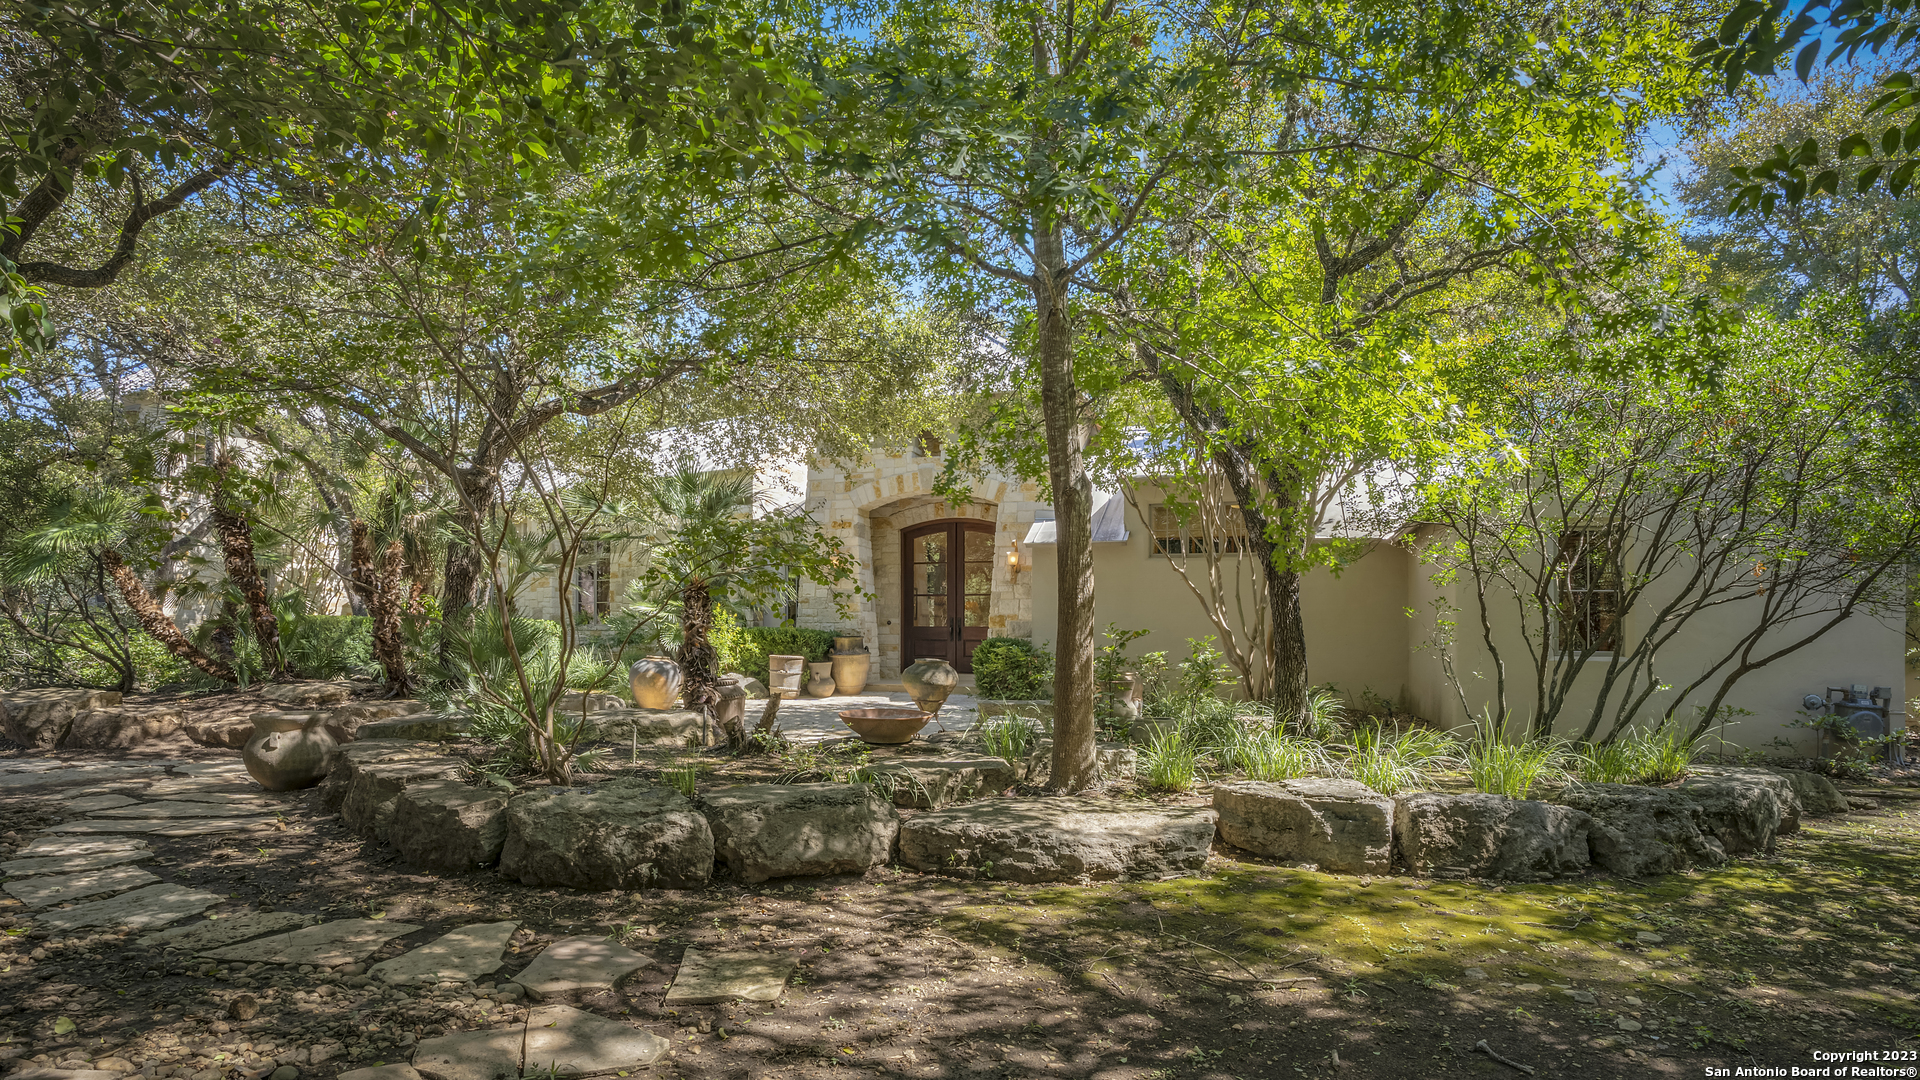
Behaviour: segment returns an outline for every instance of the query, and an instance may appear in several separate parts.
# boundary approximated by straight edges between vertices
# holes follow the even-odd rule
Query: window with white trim
[[[1554,592],[1554,631],[1557,648],[1562,654],[1611,653],[1618,648],[1620,632],[1618,546],[1605,530],[1580,528],[1565,530],[1560,537],[1555,569]]]

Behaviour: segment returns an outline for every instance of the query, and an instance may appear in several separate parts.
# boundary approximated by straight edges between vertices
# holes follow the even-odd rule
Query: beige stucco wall
[[[1309,676],[1315,684],[1332,683],[1343,694],[1356,699],[1366,689],[1397,702],[1411,694],[1408,663],[1411,622],[1404,613],[1412,557],[1403,548],[1383,544],[1343,569],[1337,578],[1329,569],[1312,570],[1302,581],[1303,619],[1307,628]],[[1174,662],[1188,654],[1187,638],[1220,637],[1203,605],[1165,556],[1152,549],[1150,533],[1131,504],[1126,507],[1127,541],[1094,544],[1096,621],[1102,630],[1111,622],[1125,628],[1151,631],[1128,648],[1130,656],[1165,650]],[[1034,638],[1052,648],[1057,638],[1057,576],[1053,545],[1035,545],[1032,576],[1035,597]],[[1226,555],[1222,560],[1223,573],[1233,573],[1236,583],[1248,580],[1241,561],[1251,556]],[[1198,582],[1204,575],[1204,560],[1195,555],[1189,569]],[[1155,501],[1149,491],[1140,500],[1144,507]],[[1244,625],[1236,619],[1231,624],[1238,630]]]
[[[1805,694],[1822,694],[1827,686],[1885,686],[1894,689],[1894,726],[1905,723],[1904,627],[1899,622],[1858,613],[1809,645],[1742,677],[1725,700],[1725,705],[1752,713],[1732,718],[1723,730],[1728,743],[1765,752],[1779,752],[1773,740],[1782,738],[1805,754],[1813,751],[1814,734],[1793,726]],[[1496,701],[1494,656],[1484,643],[1473,589],[1464,581],[1435,585],[1432,566],[1416,567],[1410,582],[1419,616],[1416,642],[1433,633],[1433,610],[1424,599],[1444,594],[1459,621],[1450,656],[1465,688],[1466,708],[1462,708],[1459,694],[1440,677],[1437,651],[1428,650],[1429,664],[1415,681],[1420,699],[1434,703],[1426,715],[1451,727],[1465,724]],[[1756,600],[1748,598],[1696,615],[1657,653],[1655,672],[1666,689],[1653,693],[1636,715],[1639,722],[1658,722],[1684,686],[1719,659],[1752,622]],[[1507,664],[1509,707],[1519,722],[1536,713],[1535,675],[1520,614],[1510,597],[1494,594],[1487,603],[1495,642]],[[1555,724],[1555,734],[1575,738],[1584,734],[1606,672],[1607,656],[1587,659]],[[1623,620],[1628,646],[1645,632],[1645,622],[1667,597],[1656,582]],[[1694,705],[1704,705],[1712,696],[1717,680],[1690,694],[1675,715],[1689,730],[1698,717]],[[1759,656],[1806,633],[1803,626],[1768,636],[1754,652]],[[1608,701],[1597,734],[1603,735],[1613,726],[1613,701]]]

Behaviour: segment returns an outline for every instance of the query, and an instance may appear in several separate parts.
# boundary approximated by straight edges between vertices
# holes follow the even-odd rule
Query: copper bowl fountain
[[[895,707],[867,707],[840,711],[837,716],[864,741],[874,745],[899,745],[907,743],[933,718],[933,714],[919,709]]]

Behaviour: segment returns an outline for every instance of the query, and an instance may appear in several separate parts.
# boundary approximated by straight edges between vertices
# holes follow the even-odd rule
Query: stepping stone
[[[164,779],[150,785],[144,793],[151,797],[175,798],[197,794],[261,795],[265,790],[250,780],[239,782],[223,777],[185,777]]]
[[[214,948],[272,933],[285,932],[312,924],[317,916],[291,912],[260,913],[256,912],[218,919],[183,927],[176,927],[142,936],[137,942],[142,945],[187,950]]]
[[[335,921],[200,954],[215,959],[288,965],[310,965],[330,967],[363,961],[389,940],[418,931],[421,927],[411,924],[365,919],[349,919]]]
[[[340,1073],[336,1080],[421,1080],[420,1074],[410,1065],[399,1063],[358,1069]]]
[[[125,1075],[106,1070],[68,1070],[44,1067],[26,1069],[10,1074],[9,1080],[124,1080]]]
[[[48,907],[62,902],[154,884],[162,879],[138,867],[121,866],[61,876],[32,877],[6,883],[0,887],[30,908]]]
[[[532,1010],[527,1020],[524,1055],[524,1073],[554,1076],[581,1076],[646,1068],[661,1059],[669,1048],[669,1041],[652,1033],[564,1005],[549,1005]]]
[[[537,1000],[572,997],[613,988],[619,981],[650,963],[650,959],[603,937],[578,936],[559,940],[549,945],[513,981],[525,988],[529,996]]]
[[[151,858],[153,853],[143,847],[105,851],[79,855],[19,859],[0,863],[0,877],[24,877],[54,873],[69,873],[121,865]]]
[[[394,985],[471,981],[500,969],[502,953],[519,924],[513,920],[462,927],[418,948],[374,965],[368,974]]]
[[[128,836],[115,836],[96,839],[83,839],[59,837],[43,837],[35,840],[19,853],[22,857],[45,857],[89,855],[108,852],[138,851],[150,855],[149,845],[146,840]]]
[[[105,809],[96,812],[95,818],[157,820],[230,817],[246,813],[271,813],[273,808],[266,805],[238,807],[195,801],[158,801]]]
[[[126,927],[132,929],[157,928],[202,912],[223,902],[225,898],[206,891],[190,889],[174,883],[161,883],[106,899],[41,913],[35,917],[37,924],[49,929],[66,930],[98,926]]]
[[[276,822],[272,817],[249,816],[200,819],[171,820],[93,819],[53,826],[45,832],[69,834],[140,833],[167,836],[189,836],[241,831],[270,827]]]
[[[148,766],[133,766],[96,765],[76,768],[60,768],[49,771],[33,771],[9,773],[0,776],[0,789],[22,789],[69,784],[84,781],[103,781],[125,777],[136,771],[148,771]]]
[[[796,964],[790,956],[762,953],[716,953],[688,947],[663,1003],[670,1005],[713,1004],[732,1000],[771,1001],[779,998]]]
[[[519,1078],[525,1038],[525,1027],[517,1024],[508,1029],[464,1032],[420,1041],[415,1050],[413,1068],[429,1080],[515,1080]]]
[[[164,796],[164,801],[203,804],[220,804],[232,806],[235,813],[254,808],[271,809],[279,804],[265,798],[264,790],[256,789],[251,791],[184,791]],[[158,793],[149,792],[150,796],[158,797]]]
[[[124,795],[107,793],[71,799],[62,802],[62,807],[67,810],[84,813],[136,804],[137,800]]]

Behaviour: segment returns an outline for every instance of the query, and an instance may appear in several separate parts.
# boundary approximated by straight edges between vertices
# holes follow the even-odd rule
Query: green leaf
[[[1802,48],[1795,60],[1795,69],[1798,79],[1804,83],[1808,81],[1810,73],[1817,59],[1822,43],[1816,39]]]
[[[54,1035],[66,1035],[76,1030],[77,1025],[73,1020],[64,1016],[57,1017],[53,1025]]]

